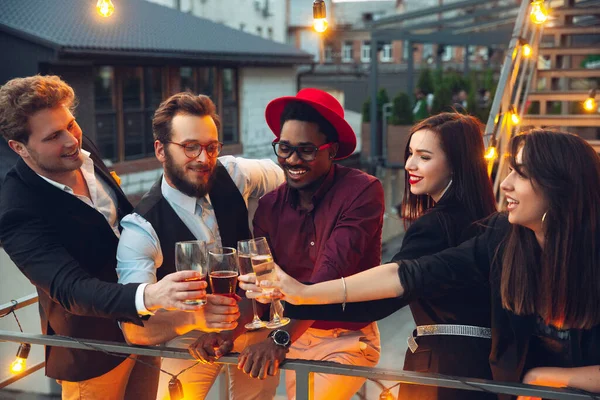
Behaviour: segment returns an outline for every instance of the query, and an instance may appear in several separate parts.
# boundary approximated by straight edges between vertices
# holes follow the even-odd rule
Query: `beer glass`
[[[238,265],[236,249],[227,247],[218,247],[208,251],[209,277],[211,289],[213,294],[221,295],[235,298],[238,281]]]
[[[176,270],[179,271],[191,270],[199,272],[201,276],[198,278],[193,278],[188,280],[206,280],[206,276],[208,271],[208,264],[205,243],[202,241],[195,240],[191,241],[176,242],[175,247],[175,262]],[[206,304],[206,298],[193,300],[185,300],[185,303],[189,305],[202,305]]]

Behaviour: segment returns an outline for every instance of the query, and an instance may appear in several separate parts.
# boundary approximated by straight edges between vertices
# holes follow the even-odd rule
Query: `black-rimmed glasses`
[[[287,143],[273,142],[272,145],[276,156],[285,159],[291,157],[293,153],[297,154],[299,158],[305,161],[312,161],[316,158],[318,151],[326,149],[332,146],[333,143],[326,143],[320,146],[312,145],[307,145],[293,146]]]
[[[182,147],[186,156],[191,159],[196,158],[201,154],[203,149],[206,151],[208,157],[212,158],[216,158],[218,156],[222,149],[223,144],[219,142],[212,142],[208,144],[204,145],[197,142],[193,142],[185,143],[184,144],[171,141],[167,141],[166,143],[174,144]]]

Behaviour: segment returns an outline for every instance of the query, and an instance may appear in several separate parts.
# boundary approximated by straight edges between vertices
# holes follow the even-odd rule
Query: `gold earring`
[[[547,215],[547,212],[545,212],[542,217],[541,221],[542,221],[543,224],[545,220]]]

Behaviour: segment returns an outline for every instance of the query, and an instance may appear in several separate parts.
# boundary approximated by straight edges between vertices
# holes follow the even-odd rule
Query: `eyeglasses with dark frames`
[[[276,141],[272,143],[272,145],[276,156],[284,159],[288,159],[290,157],[295,153],[297,154],[299,158],[305,161],[312,161],[316,158],[318,151],[327,149],[331,147],[334,143],[326,143],[320,146],[312,145],[307,145],[293,146],[286,143],[281,143]]]
[[[206,151],[208,157],[212,158],[216,158],[218,156],[222,149],[223,144],[219,142],[213,142],[203,145],[197,142],[180,143],[171,141],[167,141],[166,143],[174,144],[182,147],[186,156],[191,159],[196,158],[202,153],[202,149]]]

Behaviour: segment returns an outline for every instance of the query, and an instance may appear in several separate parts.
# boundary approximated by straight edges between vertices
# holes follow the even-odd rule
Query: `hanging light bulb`
[[[173,376],[169,382],[168,387],[170,400],[183,400],[184,398],[183,388],[180,380],[175,376]]]
[[[326,5],[324,0],[314,0],[313,5],[313,26],[316,32],[323,33],[327,29],[328,23],[326,17]]]
[[[111,0],[98,0],[96,6],[96,8],[99,14],[104,17],[110,17],[114,12],[115,7],[114,6]]]
[[[531,46],[527,43],[524,43],[522,47],[523,56],[525,57],[529,57],[533,54],[533,50]]]
[[[486,160],[491,161],[495,160],[498,156],[497,147],[496,149],[497,143],[497,142],[494,136],[492,136],[488,147],[485,152],[484,157]]]
[[[19,374],[26,369],[26,360],[28,357],[30,351],[31,345],[27,343],[22,343],[19,347],[17,352],[16,359],[11,363],[10,368],[10,372],[13,374]]]
[[[379,397],[379,400],[396,400],[394,396],[389,389],[385,388],[381,393]]]
[[[530,16],[531,20],[534,24],[543,24],[548,18],[548,11],[544,5],[544,0],[534,0],[531,4],[531,12]]]
[[[586,111],[590,111],[590,112],[598,110],[597,109],[597,104],[595,100],[596,94],[596,89],[591,89],[589,93],[588,98],[583,102],[583,106]]]
[[[514,125],[518,125],[520,122],[520,117],[516,110],[515,106],[513,105],[510,110],[511,118],[511,120]]]

